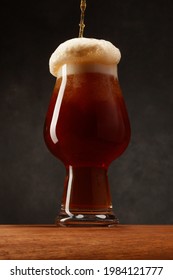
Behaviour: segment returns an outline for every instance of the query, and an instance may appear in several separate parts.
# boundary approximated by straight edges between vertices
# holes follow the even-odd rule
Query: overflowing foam
[[[109,65],[116,67],[119,62],[121,55],[119,49],[114,46],[111,42],[103,40],[84,38],[74,38],[63,43],[59,45],[59,46],[54,52],[51,56],[49,62],[50,73],[57,77],[60,69],[62,65],[67,64],[73,65],[73,70],[78,69],[80,64],[83,66],[79,69],[89,69],[89,67],[91,71],[91,65],[95,65],[95,67],[92,67],[94,73],[99,64],[105,65],[104,69],[106,69],[105,67]]]

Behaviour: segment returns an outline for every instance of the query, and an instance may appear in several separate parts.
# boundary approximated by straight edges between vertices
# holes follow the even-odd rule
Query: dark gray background
[[[119,78],[129,113],[132,129],[132,137],[130,145],[126,151],[117,161],[113,162],[109,170],[109,174],[113,203],[121,223],[127,223],[166,224],[173,223],[173,178],[172,174],[173,164],[173,66],[173,0],[158,1],[120,0],[88,0],[87,4],[85,37],[103,38],[112,42],[121,50],[122,58],[119,67]],[[53,223],[60,206],[65,170],[62,164],[48,152],[42,137],[43,123],[54,84],[56,79],[49,74],[48,61],[51,54],[59,44],[68,39],[78,36],[78,27],[80,15],[79,4],[81,0],[50,0],[10,1],[1,0],[0,27],[1,32],[0,55],[0,223]]]

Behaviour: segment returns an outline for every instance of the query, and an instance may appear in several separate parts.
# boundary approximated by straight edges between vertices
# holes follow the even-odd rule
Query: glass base
[[[68,214],[64,212],[61,212],[59,216],[57,217],[56,221],[56,225],[60,227],[109,227],[117,225],[119,222],[118,220],[112,211],[110,212],[103,212],[99,211],[95,212],[86,212],[80,211],[80,212],[73,214]]]

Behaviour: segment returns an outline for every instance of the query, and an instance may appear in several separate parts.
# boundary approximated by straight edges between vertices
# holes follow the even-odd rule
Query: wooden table
[[[31,260],[29,259],[42,260],[65,260],[69,259],[74,260],[78,259],[85,260],[99,259],[108,260],[139,260],[143,259],[148,260],[169,260],[173,260],[173,225],[166,225],[162,226],[152,225],[120,225],[110,228],[59,228],[52,225],[0,225],[0,259],[9,260],[14,260],[18,259],[23,260]]]

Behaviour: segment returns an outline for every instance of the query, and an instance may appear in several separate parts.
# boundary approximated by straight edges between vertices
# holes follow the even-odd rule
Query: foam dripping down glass
[[[59,159],[64,163],[66,170],[66,176],[64,186],[64,191],[60,213],[57,218],[56,223],[59,226],[109,226],[118,224],[118,220],[113,211],[107,173],[108,168],[112,161],[119,157],[124,151],[128,145],[130,138],[130,126],[128,116],[118,80],[117,73],[117,65],[120,59],[120,51],[108,41],[84,38],[76,38],[67,41],[60,45],[51,56],[50,61],[50,71],[56,78],[56,82],[50,102],[45,122],[44,131],[44,136],[47,146],[53,155]]]

